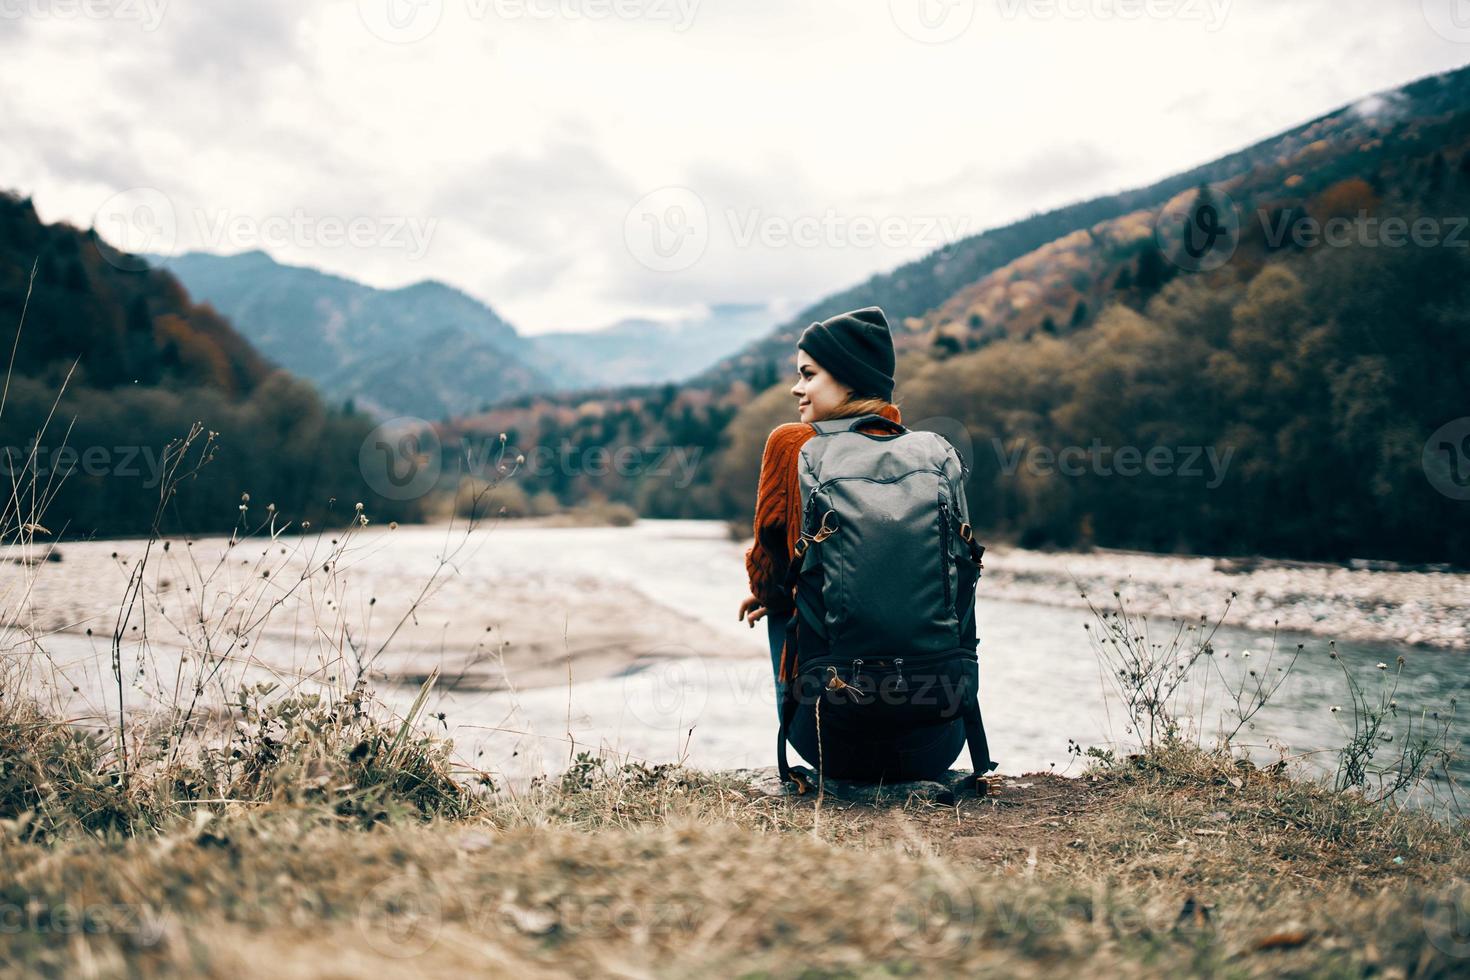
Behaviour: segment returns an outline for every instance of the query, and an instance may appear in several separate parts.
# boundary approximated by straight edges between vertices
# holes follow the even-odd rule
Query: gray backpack
[[[911,676],[968,665],[969,687],[954,710],[963,716],[976,775],[992,770],[977,701],[975,594],[985,548],[974,541],[964,487],[965,468],[953,446],[937,433],[910,429],[876,414],[810,423],[816,434],[801,449],[798,465],[803,525],[786,585],[795,588],[796,612],[788,625],[778,761],[783,779],[789,778],[785,755],[787,727],[802,696],[857,685],[861,677],[901,698]],[[857,430],[875,423],[890,430],[880,435]],[[912,709],[899,712],[908,724],[916,717]],[[885,721],[876,708],[871,721],[880,727]]]

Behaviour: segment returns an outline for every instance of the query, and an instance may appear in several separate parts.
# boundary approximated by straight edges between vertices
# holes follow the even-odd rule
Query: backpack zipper
[[[895,658],[894,663],[895,669],[897,673],[897,682],[895,686],[895,691],[907,691],[906,683],[902,672],[903,670],[904,658]]]
[[[857,683],[857,678],[864,663],[864,659],[855,659],[852,664],[851,676],[853,685]]]
[[[950,554],[950,526],[948,502],[941,497],[939,501],[942,546],[941,555],[941,569],[946,609],[954,609],[954,604],[949,580]]]

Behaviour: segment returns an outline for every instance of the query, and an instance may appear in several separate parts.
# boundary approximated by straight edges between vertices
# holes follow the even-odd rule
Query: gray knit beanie
[[[894,374],[896,362],[892,337],[885,314],[879,307],[868,307],[835,316],[807,327],[798,341],[798,348],[804,350],[839,381],[852,388],[855,396],[875,396],[891,402],[895,383]]]

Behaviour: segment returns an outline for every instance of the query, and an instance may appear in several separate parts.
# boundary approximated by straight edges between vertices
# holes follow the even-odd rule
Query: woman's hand
[[[766,615],[767,609],[756,597],[750,596],[740,604],[739,619],[747,621],[749,626],[753,628],[757,620]]]

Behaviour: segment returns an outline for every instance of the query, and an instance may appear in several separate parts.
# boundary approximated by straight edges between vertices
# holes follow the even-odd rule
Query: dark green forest
[[[163,509],[163,529],[171,533],[228,533],[241,518],[241,494],[250,494],[255,506],[244,518],[262,519],[266,505],[275,504],[279,522],[349,520],[359,500],[375,519],[413,519],[420,505],[383,500],[366,487],[358,467],[358,450],[375,423],[365,417],[329,410],[311,388],[266,362],[212,309],[194,304],[170,274],[108,251],[92,232],[41,223],[30,201],[0,193],[0,317],[8,362],[15,352],[0,423],[10,512],[66,537],[142,534],[150,530],[160,495],[159,476],[165,449],[199,423],[216,433],[211,462],[199,469],[206,442],[199,441],[183,469],[196,472]]]

